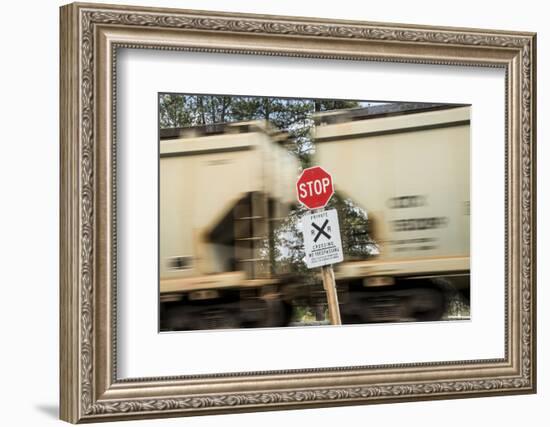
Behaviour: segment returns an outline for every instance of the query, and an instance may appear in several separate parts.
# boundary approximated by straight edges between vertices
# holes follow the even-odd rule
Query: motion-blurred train
[[[343,324],[379,322],[440,320],[447,308],[448,292],[460,292],[469,302],[470,107],[457,105],[388,104],[369,107],[318,113],[314,117],[312,164],[321,166],[332,174],[337,197],[351,202],[368,217],[368,238],[375,242],[374,251],[367,257],[345,256],[344,262],[334,266]],[[262,120],[160,130],[160,331],[230,328],[288,326],[296,306],[322,307],[326,301],[320,277],[312,271],[313,281],[278,269],[279,261],[287,249],[276,246],[280,241],[281,226],[297,208],[295,184],[301,169],[300,161],[290,152],[288,136]]]

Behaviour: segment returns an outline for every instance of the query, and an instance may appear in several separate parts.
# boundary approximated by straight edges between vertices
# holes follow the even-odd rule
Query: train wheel
[[[411,318],[417,321],[435,321],[440,320],[446,311],[447,303],[444,293],[440,290],[436,288],[424,288],[422,289],[415,289],[409,301],[409,310]]]
[[[239,313],[234,310],[221,306],[210,308],[201,312],[197,312],[195,316],[195,327],[192,329],[201,330],[224,329],[232,329],[241,327],[241,322],[239,318]]]
[[[293,309],[292,304],[282,300],[273,300],[267,302],[269,303],[270,321],[268,327],[281,327],[288,326],[292,319]]]
[[[373,322],[370,318],[369,308],[367,303],[364,299],[364,293],[360,292],[354,292],[349,294],[349,302],[340,305],[341,319],[343,324],[363,324]]]
[[[269,299],[264,299],[256,300],[254,307],[248,307],[248,310],[243,313],[245,317],[242,327],[254,328],[265,327],[281,327],[286,326],[290,323],[292,312],[292,307],[288,304],[281,300],[268,298]]]
[[[205,330],[218,329],[232,329],[241,327],[241,322],[239,310],[229,304],[194,305],[174,304],[163,306],[160,327],[161,331]]]

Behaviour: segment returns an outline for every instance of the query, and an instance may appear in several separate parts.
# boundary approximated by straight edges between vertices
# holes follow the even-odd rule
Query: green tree
[[[316,112],[358,107],[359,103],[355,101],[319,99],[283,98],[246,96],[206,95],[185,95],[163,94],[160,98],[160,128],[180,127],[253,120],[266,120],[279,130],[288,134],[289,140],[288,149],[300,159],[303,167],[309,167],[314,146],[311,137],[311,131],[314,126],[312,115]]]
[[[192,110],[190,107],[188,98],[180,95],[166,94],[162,94],[159,98],[159,119],[161,128],[171,128],[189,126],[192,122]]]

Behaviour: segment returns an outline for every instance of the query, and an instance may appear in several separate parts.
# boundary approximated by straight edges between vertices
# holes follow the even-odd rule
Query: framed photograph
[[[343,325],[413,321],[466,320],[470,318],[469,250],[470,242],[470,105],[458,104],[391,102],[225,95],[160,94],[159,99],[159,288],[159,328],[161,332],[301,326]],[[323,280],[323,266],[327,271],[332,281]],[[438,179],[442,185],[434,186],[433,179]],[[339,288],[328,296],[327,289]]]
[[[61,80],[60,84],[61,202],[60,364],[61,418],[71,423],[528,393],[536,392],[536,312],[535,33],[482,30],[75,3],[61,7]]]

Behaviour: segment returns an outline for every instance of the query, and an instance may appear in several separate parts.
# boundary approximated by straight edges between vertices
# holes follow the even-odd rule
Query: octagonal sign
[[[328,202],[334,193],[333,183],[331,175],[321,167],[316,166],[310,168],[304,169],[296,183],[297,197],[300,202],[309,209],[315,209],[324,207]]]

